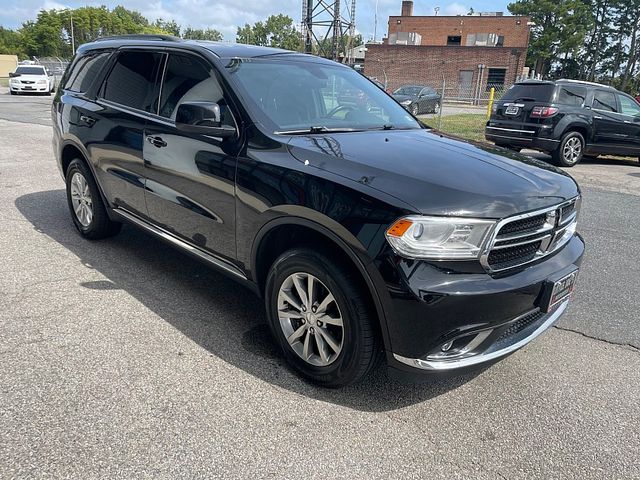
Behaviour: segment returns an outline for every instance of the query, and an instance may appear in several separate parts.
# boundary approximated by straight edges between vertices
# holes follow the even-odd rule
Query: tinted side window
[[[575,106],[577,107],[582,106],[585,100],[587,91],[585,87],[580,87],[564,85],[559,86],[557,103],[563,105]]]
[[[104,90],[104,99],[123,105],[148,112],[155,111],[156,95],[155,82],[156,74],[161,58],[161,54],[157,53],[141,51],[127,51],[120,53],[114,66],[106,80]]]
[[[179,105],[185,102],[205,101],[219,103],[222,119],[223,124],[234,125],[233,120],[224,97],[223,90],[212,67],[205,61],[190,55],[170,54],[167,63],[161,90],[159,109],[159,115],[175,120]]]
[[[78,59],[70,72],[69,79],[66,84],[67,89],[77,92],[86,92],[102,69],[110,55],[110,52],[96,53],[88,54]]]
[[[598,90],[595,93],[592,107],[595,109],[605,110],[606,111],[617,112],[617,108],[615,95],[611,92],[607,92]]]
[[[640,116],[640,105],[636,101],[629,97],[622,95],[617,95],[620,102],[621,109],[621,113],[630,116]]]

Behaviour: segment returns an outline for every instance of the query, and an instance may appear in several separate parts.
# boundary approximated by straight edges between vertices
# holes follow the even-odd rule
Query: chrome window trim
[[[158,116],[158,115],[148,112],[124,105],[102,98],[97,98],[96,101],[97,104],[115,109],[141,118],[147,120],[152,120],[166,125],[175,127],[175,123],[167,120],[166,118]]]
[[[498,234],[503,227],[508,224],[516,221],[557,211],[561,214],[562,208],[575,202],[577,209],[581,200],[580,194],[574,198],[554,206],[538,210],[505,218],[496,223],[489,235],[489,239],[482,250],[479,260],[484,269],[491,273],[495,273],[519,267],[534,262],[551,254],[558,250],[568,242],[570,237],[563,242],[557,242],[562,236],[567,227],[576,219],[578,211],[574,210],[575,215],[571,217],[571,221],[561,224],[562,218],[558,219],[553,228],[547,228],[551,233],[551,238],[545,244],[545,249],[537,252],[533,259],[526,261],[504,268],[492,268],[489,263],[489,256],[495,245],[498,240]],[[537,241],[545,241],[549,236],[545,236],[526,243],[533,243]],[[499,240],[508,240],[511,238],[507,236]],[[535,235],[535,232],[529,235]]]

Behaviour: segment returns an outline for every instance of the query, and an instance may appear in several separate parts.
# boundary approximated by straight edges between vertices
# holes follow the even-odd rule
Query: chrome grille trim
[[[496,224],[480,257],[480,262],[485,269],[490,272],[500,272],[519,267],[535,261],[556,251],[568,242],[571,238],[562,238],[565,232],[577,219],[581,198],[578,196],[570,200],[554,206],[510,217],[503,219]],[[534,244],[539,242],[540,244],[535,254],[531,253],[523,262],[503,261],[506,266],[492,266],[490,260],[491,252],[497,253],[506,249]],[[542,215],[546,215],[546,220],[542,227],[529,231],[519,231],[515,233],[499,234],[504,227],[515,222]]]

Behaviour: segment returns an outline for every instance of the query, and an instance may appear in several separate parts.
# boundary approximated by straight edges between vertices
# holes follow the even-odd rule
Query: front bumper
[[[10,90],[17,93],[44,93],[49,92],[49,86],[45,84],[46,85],[35,85],[27,86],[12,84],[14,85],[10,85]]]
[[[579,268],[584,251],[584,242],[577,234],[558,252],[518,271],[492,275],[472,266],[460,266],[456,272],[448,265],[436,265],[425,262],[414,262],[398,259],[396,266],[398,284],[389,287],[393,316],[387,320],[390,349],[386,354],[390,367],[406,372],[423,373],[454,371],[495,361],[521,348],[552,326],[565,311],[569,302],[565,300],[548,313],[542,312],[549,281]],[[440,354],[442,346],[453,341],[452,355]]]

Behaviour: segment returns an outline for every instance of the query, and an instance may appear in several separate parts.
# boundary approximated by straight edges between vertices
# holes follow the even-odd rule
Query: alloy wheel
[[[280,286],[277,303],[279,323],[289,345],[298,356],[311,365],[322,367],[327,366],[334,362],[342,350],[344,338],[344,328],[343,319],[333,294],[319,279],[309,273],[299,272],[288,276]]]
[[[579,138],[575,137],[570,137],[565,143],[563,150],[563,156],[565,161],[569,164],[573,164],[577,162],[580,158],[582,153],[582,143]]]
[[[93,217],[93,203],[88,183],[83,175],[79,172],[75,172],[72,177],[70,187],[72,204],[76,218],[83,227],[87,227],[91,224]]]

